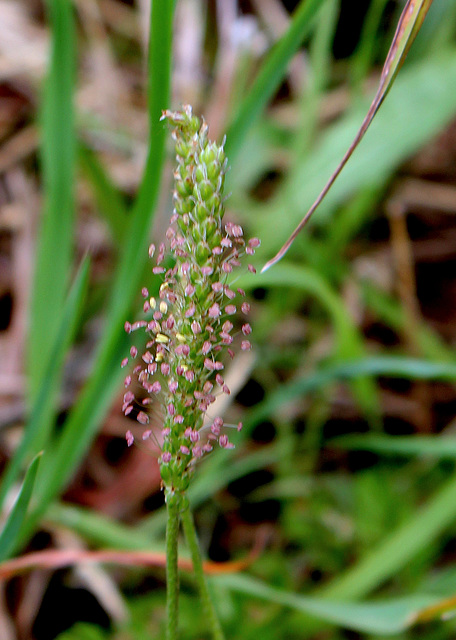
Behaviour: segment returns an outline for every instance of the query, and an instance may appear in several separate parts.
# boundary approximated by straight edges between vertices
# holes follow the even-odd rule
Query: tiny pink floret
[[[148,424],[149,422],[149,418],[146,413],[145,413],[141,411],[141,412],[138,413],[137,417],[137,421],[142,424]]]
[[[221,313],[219,304],[215,303],[209,308],[208,312],[208,316],[212,318],[216,318],[220,316]]]
[[[134,441],[134,437],[131,431],[129,430],[128,430],[125,435],[127,443],[127,444],[129,447],[133,445]]]
[[[251,334],[252,330],[250,324],[247,323],[242,326],[242,333],[246,336],[250,334]]]
[[[211,343],[210,341],[206,341],[203,343],[202,350],[203,355],[207,355],[211,349],[212,347]]]

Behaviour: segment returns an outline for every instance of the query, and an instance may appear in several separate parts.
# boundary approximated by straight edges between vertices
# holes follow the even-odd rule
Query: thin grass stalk
[[[185,498],[182,506],[181,517],[184,532],[191,554],[195,579],[200,593],[201,601],[205,617],[208,622],[214,640],[224,640],[224,635],[215,609],[210,594],[206,578],[204,573],[202,559],[193,518],[187,498]]]
[[[167,593],[167,603],[166,608],[167,612],[166,625],[166,640],[177,640],[178,634],[178,604],[179,586],[178,563],[178,542],[179,520],[179,505],[177,500],[168,500],[166,504],[167,509],[166,548],[166,571]]]

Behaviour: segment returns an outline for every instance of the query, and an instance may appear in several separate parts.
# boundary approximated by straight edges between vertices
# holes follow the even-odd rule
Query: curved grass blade
[[[125,524],[106,515],[98,513],[86,507],[55,502],[50,505],[46,512],[46,519],[54,525],[70,529],[92,544],[106,548],[146,550],[156,549],[157,537],[144,534],[138,530],[138,527]]]
[[[422,458],[456,459],[456,438],[449,436],[427,436],[423,435],[405,436],[390,436],[374,434],[365,434],[361,436],[355,435],[350,435],[332,439],[327,445],[344,449],[370,451],[384,455],[391,456],[418,456]]]
[[[266,271],[284,256],[299,233],[307,223],[326,195],[365,134],[391,87],[398,72],[420,28],[433,0],[408,0],[400,18],[382,73],[379,86],[377,92],[362,124],[355,138],[321,192],[304,217],[288,239],[276,255],[263,266],[262,272]]]
[[[372,357],[323,368],[311,375],[306,375],[281,386],[271,394],[254,409],[249,412],[244,422],[244,431],[253,427],[261,421],[277,411],[277,409],[301,396],[315,391],[337,381],[348,381],[363,375],[382,376],[415,380],[438,380],[452,382],[456,381],[456,363],[442,362],[432,362],[414,358],[390,356],[383,357]]]
[[[424,505],[419,508],[409,520],[395,529],[382,541],[357,563],[327,586],[320,591],[321,595],[330,598],[341,598],[352,600],[363,597],[378,587],[407,566],[409,562],[430,545],[450,527],[454,526],[456,518],[456,475],[450,478],[435,492]]]
[[[300,378],[282,386],[272,393],[254,409],[250,410],[243,421],[244,425],[242,433],[245,438],[263,419],[269,419],[280,408],[299,397],[311,393],[339,380],[350,380],[359,376],[378,375],[430,380],[430,379],[452,381],[456,380],[456,364],[430,362],[418,359],[395,357],[374,357],[332,366],[305,377]],[[223,451],[221,459],[215,454],[205,462],[205,472],[196,477],[189,492],[193,506],[199,505],[228,481],[234,480],[266,464],[273,464],[277,459],[278,451],[273,447],[255,453],[239,460],[227,462],[227,458],[233,453],[229,451]],[[147,534],[151,538],[157,537],[165,526],[165,513],[161,510],[144,520],[138,528],[143,535]],[[223,474],[219,472],[221,463],[224,467]]]
[[[333,325],[336,338],[338,360],[347,360],[362,357],[365,353],[363,341],[345,306],[339,297],[322,277],[314,270],[308,267],[292,265],[280,265],[274,271],[264,275],[252,277],[250,274],[242,278],[241,286],[245,289],[261,286],[270,287],[289,287],[296,288],[309,294],[317,299],[329,313]],[[358,402],[367,416],[374,418],[378,413],[379,404],[375,384],[367,378],[359,378],[353,382],[353,391]]]
[[[213,579],[215,583],[234,591],[291,608],[297,611],[330,623],[362,633],[390,635],[400,633],[414,624],[419,613],[423,608],[433,606],[439,599],[435,596],[417,594],[406,597],[374,602],[351,603],[342,601],[332,601],[317,597],[300,595],[271,587],[256,579],[246,575],[237,574],[217,577]]]
[[[19,539],[19,534],[26,516],[34,485],[39,462],[42,454],[38,453],[32,461],[26,473],[22,487],[18,497],[9,515],[0,535],[0,562],[9,557],[14,551]]]

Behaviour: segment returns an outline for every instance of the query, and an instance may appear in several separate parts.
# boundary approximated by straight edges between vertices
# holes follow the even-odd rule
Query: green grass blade
[[[413,623],[420,610],[437,602],[438,598],[434,596],[418,595],[370,603],[354,603],[331,601],[314,597],[299,595],[269,586],[258,580],[246,575],[234,574],[214,578],[215,583],[236,592],[273,603],[282,605],[332,624],[363,633],[390,635],[396,634],[410,627]]]
[[[150,140],[148,157],[141,187],[132,212],[129,217],[128,231],[122,248],[121,259],[111,295],[107,326],[95,360],[94,370],[75,407],[64,425],[61,437],[52,456],[47,459],[46,475],[40,474],[39,503],[35,513],[36,519],[42,514],[48,504],[68,482],[86,451],[102,419],[108,410],[110,402],[122,376],[120,369],[120,360],[124,356],[126,343],[123,325],[129,314],[134,297],[138,294],[139,282],[147,257],[148,233],[158,196],[164,153],[165,129],[159,121],[162,109],[168,106],[169,96],[174,0],[153,0],[151,12],[151,33],[149,61],[150,78],[149,93]]]
[[[308,267],[286,264],[275,267],[273,271],[254,276],[248,275],[241,279],[240,286],[246,289],[257,287],[291,287],[302,291],[315,297],[326,309],[329,313],[333,324],[336,336],[336,359],[341,360],[355,359],[365,355],[365,351],[363,341],[343,302],[331,288],[327,282],[314,270]],[[378,412],[378,401],[375,384],[367,378],[360,378],[353,383],[353,390],[360,405],[368,416],[375,416]]]
[[[372,357],[324,368],[308,376],[299,378],[283,385],[275,391],[268,395],[265,400],[247,414],[244,424],[246,429],[252,428],[262,420],[273,414],[282,406],[302,396],[316,391],[329,384],[339,381],[348,381],[359,376],[382,376],[415,380],[438,380],[452,382],[456,381],[456,364],[447,362],[429,362],[424,360],[404,357],[387,356],[383,357]]]
[[[318,18],[309,47],[308,58],[308,72],[309,77],[306,83],[306,87],[301,98],[300,117],[294,137],[292,148],[298,157],[309,151],[319,131],[319,113],[323,94],[330,81],[332,61],[332,45],[337,25],[340,8],[340,0],[329,0],[323,4],[318,13]]]
[[[46,512],[46,519],[57,526],[69,528],[92,544],[106,548],[160,551],[164,549],[163,541],[158,543],[154,537],[140,531],[137,526],[129,526],[86,508],[72,505],[53,503]]]
[[[94,196],[97,208],[107,222],[109,230],[114,241],[116,247],[120,247],[125,237],[127,222],[127,209],[121,194],[110,179],[102,164],[95,153],[88,147],[80,142],[78,150],[79,161],[82,169],[92,189]]]
[[[285,74],[288,63],[302,42],[310,27],[314,16],[324,0],[302,0],[292,17],[290,25],[287,31],[271,50],[263,64],[254,82],[250,91],[241,104],[233,122],[230,126],[227,133],[226,150],[227,156],[231,163],[240,149],[249,129],[255,122],[271,97],[277,89]]]
[[[384,323],[392,329],[399,332],[405,332],[407,325],[407,319],[401,304],[389,294],[367,282],[362,285],[362,295],[367,308],[372,311],[379,320]],[[451,361],[453,356],[444,340],[427,324],[423,321],[417,329],[415,338],[421,353],[426,359],[433,361]]]
[[[378,44],[377,32],[386,6],[389,0],[374,0],[370,4],[364,22],[358,46],[352,61],[352,81],[356,89],[359,90],[361,82],[366,78],[373,64]]]
[[[28,360],[27,364],[31,405],[35,401],[38,388],[48,362],[53,338],[64,303],[71,269],[74,208],[74,186],[75,144],[73,99],[73,89],[75,74],[75,42],[73,8],[71,0],[49,0],[48,4],[52,35],[50,65],[44,93],[42,120],[42,160],[45,197],[39,237],[31,311],[31,323],[28,341]]]
[[[66,301],[53,342],[50,358],[39,386],[38,392],[30,413],[30,417],[27,424],[20,444],[3,475],[0,491],[0,505],[2,505],[5,497],[12,485],[16,480],[26,459],[37,451],[45,447],[53,425],[55,402],[61,382],[61,374],[67,350],[73,339],[81,316],[83,303],[88,285],[90,259],[86,258],[82,264]]]
[[[13,553],[17,545],[19,538],[19,533],[25,520],[34,485],[39,462],[42,454],[40,452],[32,461],[27,471],[18,497],[12,509],[0,534],[0,562],[6,559]]]
[[[149,244],[149,233],[159,192],[165,152],[165,141],[168,134],[167,128],[160,120],[162,111],[169,106],[174,4],[174,0],[153,0],[151,10],[151,29],[148,66],[149,70],[148,105],[150,136],[147,159],[140,187],[132,210],[129,214],[128,233],[121,246],[121,258],[118,268],[111,298],[109,313],[117,319],[119,328],[123,325],[137,291],[147,257],[147,248]],[[115,325],[112,318],[111,326]]]
[[[329,598],[357,599],[363,597],[378,587],[387,580],[395,575],[423,550],[431,544],[447,529],[456,522],[456,475],[443,485],[428,501],[424,506],[419,509],[411,519],[387,536],[383,542],[363,559],[321,591],[322,595]]]
[[[316,298],[324,307],[330,315],[336,334],[338,356],[342,358],[355,358],[364,354],[363,343],[355,326],[349,315],[345,306],[339,297],[324,278],[315,270],[309,267],[299,265],[285,264],[277,267],[274,272],[255,275],[246,275],[240,279],[239,286],[247,290],[259,287],[269,288],[274,287],[297,289]]]
[[[265,271],[281,259],[289,249],[296,237],[307,223],[330,189],[342,170],[361,141],[390,89],[399,70],[404,61],[408,51],[420,28],[425,16],[431,5],[432,0],[408,0],[402,14],[382,72],[379,87],[371,105],[353,141],[335,170],[310,208],[289,238],[275,256],[265,264],[262,271]]]
[[[108,633],[101,629],[95,624],[83,622],[77,622],[69,629],[61,633],[54,640],[109,640]]]
[[[345,436],[331,440],[328,445],[350,450],[359,450],[370,451],[389,456],[417,456],[421,458],[431,458],[456,460],[456,438],[451,436],[428,436],[424,435],[404,436],[391,436],[372,434],[365,434],[361,436],[355,435]]]

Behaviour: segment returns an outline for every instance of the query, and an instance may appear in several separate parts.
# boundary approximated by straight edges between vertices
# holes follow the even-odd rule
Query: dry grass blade
[[[0,564],[0,580],[7,580],[12,577],[37,568],[58,569],[81,563],[105,563],[135,567],[139,566],[148,567],[166,567],[166,556],[164,552],[117,550],[109,549],[92,551],[80,549],[69,549],[61,550],[53,549],[28,553]],[[245,569],[256,560],[264,548],[265,544],[265,536],[260,532],[257,538],[255,545],[246,558],[237,561],[221,562],[205,561],[203,565],[205,572],[209,574],[222,574],[238,572]],[[179,568],[185,571],[191,572],[193,567],[190,559],[181,557],[178,562]]]
[[[267,270],[281,259],[286,253],[299,233],[307,223],[328,192],[345,165],[362,139],[390,89],[399,70],[420,28],[433,0],[408,0],[402,13],[386,60],[383,69],[378,90],[355,138],[337,167],[313,204],[289,238],[276,255],[263,266],[262,272]]]

